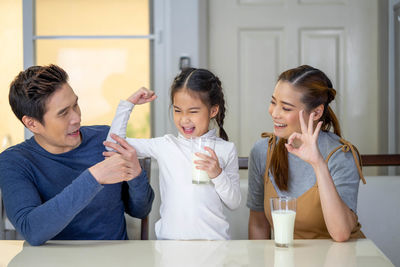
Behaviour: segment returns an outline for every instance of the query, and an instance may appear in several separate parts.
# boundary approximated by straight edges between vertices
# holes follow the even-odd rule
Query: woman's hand
[[[303,116],[304,112],[302,109],[299,113],[299,116],[301,128],[301,133],[293,132],[288,139],[288,143],[285,145],[288,151],[293,154],[312,165],[316,164],[322,159],[323,159],[318,147],[318,136],[320,129],[322,125],[322,121],[318,122],[318,123],[314,131],[313,127],[314,115],[313,111],[310,115],[308,123],[308,128],[305,122]]]
[[[152,101],[156,99],[157,97],[157,95],[152,91],[144,87],[141,87],[141,88],[131,95],[131,96],[126,100],[136,105],[144,104]]]
[[[211,156],[205,155],[207,154],[199,153],[200,152],[195,153],[196,156],[202,159],[203,160],[195,160],[194,163],[197,164],[196,168],[202,170],[206,171],[208,175],[211,179],[216,178],[222,171],[222,169],[220,168],[218,159],[216,154],[214,150],[209,147],[204,147],[205,150],[209,152]]]

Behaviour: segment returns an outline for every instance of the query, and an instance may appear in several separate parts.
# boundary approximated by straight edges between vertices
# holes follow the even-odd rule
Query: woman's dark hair
[[[223,91],[219,78],[209,71],[205,69],[188,68],[183,70],[179,75],[175,77],[174,81],[171,87],[171,103],[173,103],[175,93],[181,90],[188,90],[189,93],[195,93],[200,99],[209,109],[216,105],[219,107],[218,113],[215,118],[219,128],[219,135],[223,140],[228,140],[228,136],[223,127],[223,124],[225,116],[225,103]]]
[[[46,111],[46,101],[55,91],[68,81],[68,75],[63,69],[55,65],[49,65],[47,66],[33,66],[24,71],[20,72],[13,81],[10,86],[9,98],[9,102],[12,109],[17,118],[22,122],[22,116],[28,116],[34,118],[44,125],[43,117]]]
[[[320,70],[307,65],[303,65],[296,68],[290,69],[280,74],[278,81],[282,81],[289,82],[294,88],[302,93],[301,102],[305,104],[307,113],[308,112],[322,104],[325,107],[323,113],[320,119],[323,123],[321,127],[321,131],[329,131],[331,127],[336,135],[341,136],[340,126],[337,117],[329,105],[334,99],[336,95],[336,91],[333,87],[329,78]],[[285,147],[286,139],[280,138],[273,152],[271,159],[270,169],[274,177],[276,184],[280,190],[288,191],[288,176],[289,172],[288,165],[288,153]]]

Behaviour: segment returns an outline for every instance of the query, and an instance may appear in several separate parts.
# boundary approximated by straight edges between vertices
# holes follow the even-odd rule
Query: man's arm
[[[112,184],[130,180],[137,176],[137,172],[141,173],[132,162],[131,154],[128,152],[123,155],[116,154],[98,163],[82,173],[69,185],[54,197],[43,203],[41,196],[44,192],[39,192],[38,188],[31,178],[36,175],[29,167],[29,163],[19,162],[16,160],[7,160],[4,156],[0,162],[0,184],[8,217],[15,227],[31,245],[40,245],[52,238],[62,231],[73,219],[80,211],[86,207],[103,187],[101,184]]]
[[[87,206],[90,202],[103,187],[93,177],[90,173],[86,170],[69,185],[53,198],[43,203],[39,193],[34,183],[23,173],[19,171],[18,165],[14,165],[13,168],[1,169],[1,185],[4,202],[7,214],[10,220],[18,232],[22,234],[27,241],[32,245],[40,245],[52,238],[64,229],[81,210]]]

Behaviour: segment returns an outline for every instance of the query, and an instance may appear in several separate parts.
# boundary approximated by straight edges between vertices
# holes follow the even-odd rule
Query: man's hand
[[[100,184],[112,184],[124,181],[128,181],[134,179],[140,174],[142,170],[138,160],[136,150],[131,146],[122,138],[112,133],[111,136],[117,143],[105,141],[104,145],[111,148],[117,152],[102,152],[106,159],[99,163],[89,168],[89,170],[91,173]]]
[[[156,99],[156,94],[152,91],[144,87],[141,87],[141,88],[130,96],[130,97],[126,100],[136,105],[144,104],[152,101]]]

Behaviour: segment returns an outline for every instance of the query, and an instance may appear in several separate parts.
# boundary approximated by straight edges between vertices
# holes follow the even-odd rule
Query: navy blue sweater
[[[109,128],[108,126],[87,126],[80,129],[82,136],[82,142],[79,147],[68,152],[60,154],[51,154],[45,150],[32,138],[8,149],[0,154],[0,186],[7,215],[17,230],[32,245],[40,245],[50,239],[85,240],[122,240],[127,239],[124,211],[134,217],[143,218],[150,212],[154,194],[144,171],[136,178],[128,182],[106,185],[99,184],[87,169],[103,160],[102,152],[106,149],[102,143],[106,138]]]

